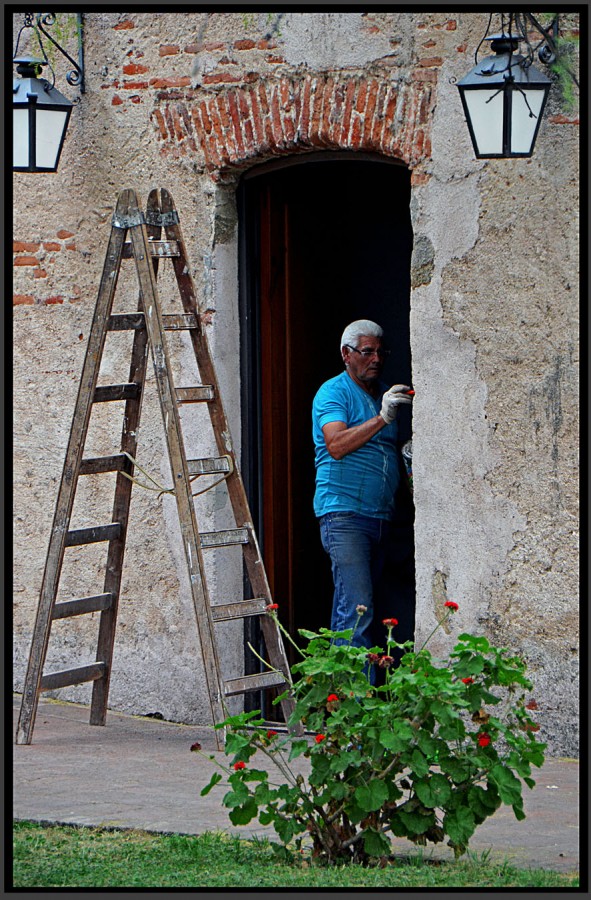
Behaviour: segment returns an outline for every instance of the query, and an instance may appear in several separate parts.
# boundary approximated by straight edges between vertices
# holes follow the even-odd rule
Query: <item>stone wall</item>
[[[414,247],[411,277],[411,339],[416,397],[413,416],[416,519],[417,639],[427,636],[447,597],[462,607],[436,646],[443,652],[463,630],[475,629],[523,654],[529,662],[543,735],[554,754],[577,754],[578,606],[578,121],[554,85],[532,160],[475,160],[455,84],[470,68],[489,19],[485,13],[85,13],[86,92],[75,107],[58,173],[14,176],[14,254],[15,690],[21,689],[63,457],[117,192],[132,186],[144,201],[154,186],[170,189],[178,209],[236,443],[240,436],[238,289],[238,228],[234,197],[240,174],[262,161],[324,150],[366,151],[398,160],[411,170]],[[113,708],[189,721],[208,718],[193,615],[172,501],[138,489],[134,495],[110,698]],[[140,439],[140,465],[166,483],[169,471],[153,381],[148,383]],[[208,563],[212,594],[227,596],[241,589],[239,567],[214,558]],[[77,580],[98,573],[101,561],[76,554],[63,581],[70,596],[81,596]],[[51,651],[54,668],[78,662],[79,645],[55,624]],[[218,489],[200,501],[206,528],[224,527],[228,514],[224,494]],[[239,627],[231,626],[222,642],[229,675],[242,669],[242,640]],[[107,491],[91,484],[78,505],[81,520],[93,522]],[[188,376],[191,361],[180,343],[172,349],[180,376]],[[77,640],[92,654],[93,623],[79,623]],[[98,421],[93,439],[100,450],[112,439],[107,421]],[[186,421],[189,435],[206,450],[199,421]],[[578,16],[562,15],[564,36],[577,33]],[[114,372],[121,361],[115,349],[106,351],[105,371]],[[87,687],[60,692],[68,699],[86,699]],[[134,301],[134,284],[122,282],[122,297]],[[57,63],[58,88],[68,92]]]

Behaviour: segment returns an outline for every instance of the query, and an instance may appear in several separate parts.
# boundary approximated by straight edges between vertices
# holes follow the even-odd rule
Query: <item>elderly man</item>
[[[387,352],[383,345],[383,329],[370,320],[357,320],[346,327],[341,339],[341,352],[346,371],[324,383],[313,400],[313,434],[315,449],[316,483],[314,510],[319,520],[322,543],[331,560],[334,585],[331,631],[341,631],[356,626],[359,605],[366,607],[351,642],[356,646],[373,647],[372,626],[375,592],[383,569],[391,521],[394,515],[394,500],[400,477],[396,419],[399,405],[412,403],[408,385],[398,384],[389,389],[380,379]]]

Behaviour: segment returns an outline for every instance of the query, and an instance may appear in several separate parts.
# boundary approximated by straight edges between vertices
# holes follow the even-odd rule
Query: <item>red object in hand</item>
[[[411,390],[406,391],[402,392],[409,396],[413,396],[415,395],[415,391],[411,389]]]

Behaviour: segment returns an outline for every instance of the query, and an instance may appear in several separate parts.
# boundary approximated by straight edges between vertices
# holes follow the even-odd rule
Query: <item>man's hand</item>
[[[411,390],[408,385],[394,385],[383,395],[380,415],[388,425],[394,421],[397,415],[397,409],[399,405],[412,403],[412,398],[403,392]]]

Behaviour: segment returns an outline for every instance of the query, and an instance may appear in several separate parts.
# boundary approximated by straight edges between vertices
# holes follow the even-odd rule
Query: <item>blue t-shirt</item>
[[[399,481],[399,463],[396,449],[397,431],[396,421],[386,426],[361,447],[337,461],[327,451],[322,428],[327,423],[342,420],[349,428],[360,424],[380,413],[382,393],[389,388],[380,382],[380,395],[377,400],[364,391],[345,371],[321,385],[314,399],[312,412],[316,473],[316,489],[314,499],[314,513],[319,517],[329,512],[346,511],[383,519],[392,519],[394,509],[394,497]]]

